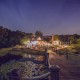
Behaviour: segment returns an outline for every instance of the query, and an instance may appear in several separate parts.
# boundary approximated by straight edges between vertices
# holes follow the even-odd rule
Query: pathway
[[[50,62],[51,64],[58,65],[60,68],[60,80],[80,80],[80,66],[76,64],[73,64],[75,63],[70,60],[66,60],[64,56],[60,56],[56,54],[52,55],[53,54],[49,54]]]

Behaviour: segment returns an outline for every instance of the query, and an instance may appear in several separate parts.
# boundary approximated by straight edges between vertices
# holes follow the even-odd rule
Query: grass
[[[3,56],[7,54],[8,53],[16,55],[21,55],[21,56],[26,53],[34,53],[39,52],[37,53],[42,53],[44,51],[40,51],[31,49],[25,49],[21,50],[21,49],[16,50],[12,50],[12,48],[3,48],[1,49],[0,50],[0,56]]]
[[[0,56],[3,56],[7,54],[12,48],[4,48],[0,49]]]
[[[4,49],[0,49],[0,57],[1,57],[8,54],[8,53],[16,55],[21,55],[22,56],[26,53],[31,53],[32,54],[39,53],[40,54],[44,52],[36,50],[30,49],[24,49],[20,50],[22,49],[18,50],[12,50],[12,48],[2,48]],[[9,61],[11,62],[6,62],[6,63],[1,65],[0,67],[1,71],[0,72],[4,74],[7,74],[5,73],[9,72],[15,68],[19,67],[20,64],[16,61],[14,60]]]

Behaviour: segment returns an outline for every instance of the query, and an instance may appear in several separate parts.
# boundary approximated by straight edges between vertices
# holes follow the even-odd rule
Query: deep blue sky
[[[56,34],[72,34],[76,33],[80,34],[80,0],[0,0],[0,25],[1,25],[12,30],[19,30],[27,32],[35,32],[37,30],[41,30],[45,35],[49,35],[53,33]]]

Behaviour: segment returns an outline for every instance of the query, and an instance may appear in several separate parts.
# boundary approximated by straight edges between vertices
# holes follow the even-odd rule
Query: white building
[[[53,40],[53,45],[61,45],[61,41],[59,40],[55,40],[54,42]]]

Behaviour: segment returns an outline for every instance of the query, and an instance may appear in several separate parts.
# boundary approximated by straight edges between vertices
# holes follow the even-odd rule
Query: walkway
[[[49,54],[49,57],[50,57],[50,62],[51,62],[51,64],[53,64],[53,65],[59,65],[60,66],[60,80],[80,80],[80,65],[76,64],[77,63],[71,60],[66,60],[64,56],[59,56],[60,55],[54,54],[53,56],[52,54]],[[80,56],[79,56],[80,57]],[[79,59],[80,59],[80,58]]]

